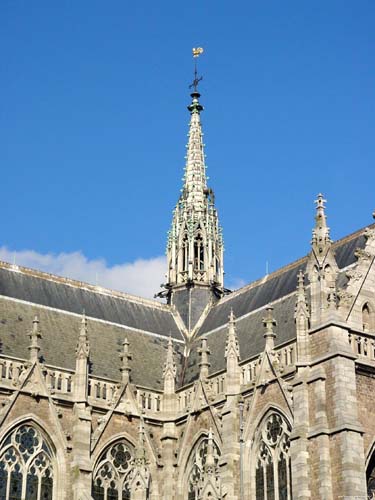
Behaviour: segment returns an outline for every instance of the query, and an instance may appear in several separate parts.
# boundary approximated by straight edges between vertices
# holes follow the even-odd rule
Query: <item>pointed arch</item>
[[[200,437],[196,440],[194,445],[191,449],[189,456],[184,469],[184,489],[187,493],[187,500],[197,500],[202,498],[203,491],[206,491],[207,485],[207,476],[206,465],[207,451],[209,444],[209,434],[202,432]],[[218,464],[221,453],[218,445],[215,440],[212,440],[213,450],[214,469],[218,469]]]
[[[62,497],[59,493],[58,481],[63,475],[57,455],[55,445],[44,429],[45,425],[35,422],[36,418],[27,417],[13,423],[2,432],[0,442],[0,499],[5,500],[20,500],[24,498],[32,500],[54,500]]]
[[[375,328],[375,315],[374,308],[370,302],[366,301],[362,306],[362,327],[364,332],[374,332]]]
[[[92,496],[94,500],[131,500],[131,495],[130,487],[132,478],[133,465],[135,456],[135,449],[133,444],[128,440],[123,437],[115,436],[101,449],[101,451],[97,456],[93,470],[92,481]]]
[[[194,498],[191,492],[191,497],[186,497],[187,493],[189,490],[189,477],[192,472],[196,480],[198,477],[199,470],[194,469],[196,454],[197,451],[203,442],[208,443],[209,435],[208,431],[200,429],[189,442],[194,444],[188,448],[184,445],[184,453],[179,457],[178,464],[179,471],[178,482],[178,498]],[[216,454],[220,457],[221,453],[220,447],[220,443],[215,436],[213,440]],[[199,477],[203,477],[200,474]]]
[[[250,481],[246,481],[251,492],[251,498],[258,500],[292,500],[291,462],[289,453],[290,441],[291,425],[288,418],[282,410],[271,406],[264,411],[258,420],[258,423],[254,432],[250,450],[247,469],[250,474]]]
[[[178,281],[186,281],[187,277],[188,270],[189,264],[189,246],[190,246],[188,230],[186,223],[181,229],[179,236],[177,258],[177,263]]]

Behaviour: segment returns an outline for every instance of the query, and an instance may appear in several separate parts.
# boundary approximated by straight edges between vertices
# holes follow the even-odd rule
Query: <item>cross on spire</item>
[[[193,88],[194,93],[197,93],[198,84],[203,78],[202,76],[198,77],[197,64],[197,59],[203,52],[203,48],[201,47],[197,47],[199,48],[193,48],[192,50],[194,61],[194,79],[192,83],[189,87],[191,89]]]

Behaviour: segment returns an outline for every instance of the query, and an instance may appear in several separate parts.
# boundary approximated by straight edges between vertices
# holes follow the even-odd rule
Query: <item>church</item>
[[[324,196],[318,194],[313,219],[310,254],[233,292],[224,287],[223,239],[213,191],[208,187],[202,138],[200,94],[195,86],[191,95],[189,133],[183,188],[174,211],[167,243],[167,278],[157,300],[149,300],[4,262],[0,266],[0,500],[360,500],[375,498],[375,227],[374,223],[336,242],[330,239]]]

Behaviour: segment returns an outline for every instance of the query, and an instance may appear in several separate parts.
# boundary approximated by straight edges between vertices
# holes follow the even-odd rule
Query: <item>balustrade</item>
[[[368,336],[349,333],[348,336],[348,340],[354,354],[355,354],[361,358],[364,358],[371,361],[375,361],[375,340],[373,336]]]

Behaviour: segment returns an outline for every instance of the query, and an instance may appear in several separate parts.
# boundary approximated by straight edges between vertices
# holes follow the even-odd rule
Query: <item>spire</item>
[[[31,362],[35,362],[38,361],[38,357],[40,349],[40,347],[38,341],[41,337],[41,333],[39,329],[39,320],[37,315],[34,317],[32,329],[29,335],[31,342],[28,348],[29,349],[30,359]]]
[[[326,313],[329,309],[331,314],[336,306],[336,281],[338,270],[337,264],[332,246],[325,210],[325,200],[322,194],[319,194],[316,201],[316,208],[315,225],[311,243],[312,247],[307,264],[307,275],[310,282],[310,295],[311,307],[310,311],[311,319],[311,326],[314,327],[321,322],[325,320]]]
[[[90,350],[87,331],[88,333],[87,324],[87,320],[84,310],[83,312],[81,322],[81,326],[80,328],[78,342],[76,350],[76,355],[77,359],[79,359],[88,358]]]
[[[120,370],[122,373],[122,380],[124,384],[130,382],[130,375],[131,369],[130,362],[132,358],[132,356],[129,349],[129,342],[127,338],[125,337],[123,344],[123,351],[120,355],[120,360],[121,358],[122,364]]]
[[[271,306],[267,306],[266,310],[266,314],[264,318],[263,319],[263,324],[266,330],[264,334],[264,338],[266,339],[266,345],[265,347],[267,351],[270,351],[274,349],[274,340],[276,337],[276,335],[274,331],[274,327],[278,324],[277,323],[273,316],[273,307]]]
[[[173,292],[197,285],[209,291],[214,292],[214,296],[220,296],[224,293],[223,284],[223,248],[222,231],[219,225],[213,191],[208,187],[207,182],[201,115],[203,108],[200,102],[200,94],[197,89],[198,84],[201,79],[197,77],[197,70],[192,86],[191,102],[188,107],[190,118],[186,159],[181,194],[173,213],[172,227],[168,234],[167,253],[168,266],[166,291],[160,292],[159,296],[167,297],[170,303]],[[193,49],[200,52],[193,52],[194,56],[202,53],[202,49]],[[206,304],[211,299],[212,294],[207,294]],[[202,305],[202,296],[199,300]]]
[[[175,380],[177,371],[176,369],[176,365],[174,361],[173,345],[171,337],[169,337],[167,351],[166,360],[164,366],[163,374],[164,380],[164,394],[173,394],[175,391]]]
[[[204,381],[207,377],[208,379],[210,365],[209,360],[210,351],[207,342],[207,338],[202,338],[201,346],[198,350],[198,352],[201,358],[201,360],[199,364],[200,368],[200,379]]]
[[[183,191],[184,203],[187,209],[200,211],[204,211],[207,186],[205,159],[204,151],[203,136],[200,118],[200,114],[203,108],[199,101],[200,94],[196,92],[191,93],[192,101],[188,108],[191,114],[189,130],[189,137],[187,147],[187,151]]]
[[[312,248],[318,260],[322,256],[324,256],[331,245],[330,232],[329,228],[327,225],[325,210],[325,205],[326,201],[322,194],[318,194],[316,201],[315,199],[316,207],[315,226],[312,232]]]

